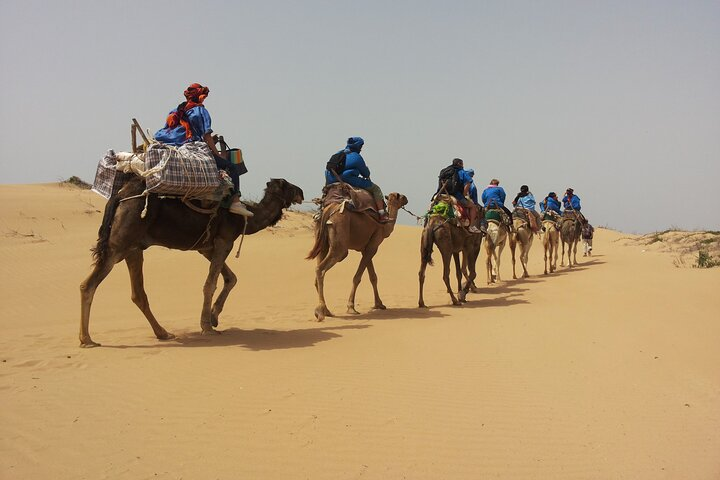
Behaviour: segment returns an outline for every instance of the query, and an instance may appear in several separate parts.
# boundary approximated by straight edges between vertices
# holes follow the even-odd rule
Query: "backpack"
[[[326,169],[330,171],[334,171],[340,177],[345,170],[346,162],[346,152],[343,150],[332,155],[326,165]]]
[[[464,186],[461,184],[458,173],[459,169],[452,165],[442,169],[439,174],[438,192],[441,190],[444,183],[446,192],[451,195],[462,192]]]

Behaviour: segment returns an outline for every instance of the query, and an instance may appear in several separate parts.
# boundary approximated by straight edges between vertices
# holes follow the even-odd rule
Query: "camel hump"
[[[322,209],[333,204],[340,204],[346,201],[350,201],[351,210],[361,212],[369,210],[376,211],[375,201],[370,193],[363,189],[355,188],[347,184],[342,184],[338,182],[327,185],[323,188]]]

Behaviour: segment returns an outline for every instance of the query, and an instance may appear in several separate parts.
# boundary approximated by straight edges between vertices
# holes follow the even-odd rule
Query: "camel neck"
[[[252,234],[271,226],[275,225],[282,217],[282,211],[284,207],[284,200],[280,197],[276,195],[266,193],[265,197],[255,206],[248,206],[248,209],[254,213],[254,216],[247,219],[247,227],[246,234]]]
[[[399,212],[399,208],[395,206],[391,206],[389,205],[387,209],[388,215],[391,219],[388,223],[383,225],[383,233],[385,238],[389,237],[394,230],[395,225],[397,220],[397,216]]]

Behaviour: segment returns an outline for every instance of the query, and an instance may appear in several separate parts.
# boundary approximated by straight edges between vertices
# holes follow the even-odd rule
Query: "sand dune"
[[[240,278],[220,320],[221,336],[199,336],[200,295],[208,264],[199,254],[154,247],[145,253],[146,289],[158,321],[178,339],[160,343],[130,299],[127,269],[120,263],[97,291],[89,330],[103,348],[78,349],[79,284],[90,271],[91,254],[105,201],[87,190],[55,185],[0,185],[0,317],[2,325],[0,478],[107,479],[285,478],[458,479],[720,479],[720,295],[720,269],[675,268],[672,253],[611,230],[597,229],[593,257],[580,259],[581,265],[543,277],[541,244],[537,241],[530,253],[530,278],[482,288],[463,307],[451,307],[437,266],[429,268],[424,296],[429,309],[416,309],[420,227],[400,226],[381,247],[375,261],[386,311],[371,311],[373,291],[365,278],[357,294],[359,317],[343,313],[358,256],[355,252],[326,275],[328,306],[338,317],[315,323],[314,263],[303,259],[313,243],[310,216],[291,212],[278,226],[246,238],[241,257],[228,262]],[[513,278],[507,248],[501,269],[505,280]]]

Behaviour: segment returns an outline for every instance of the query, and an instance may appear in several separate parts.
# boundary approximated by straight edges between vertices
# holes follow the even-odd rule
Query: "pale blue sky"
[[[437,172],[457,156],[475,170],[479,189],[496,176],[512,200],[520,185],[527,183],[537,197],[572,186],[580,197],[590,222],[630,232],[646,232],[671,227],[720,229],[715,190],[720,174],[720,1],[363,1],[204,1],[32,1],[0,0],[0,76],[3,100],[0,109],[0,183],[33,183],[54,181],[75,175],[92,182],[97,162],[108,148],[129,149],[129,121],[134,116],[151,132],[161,127],[167,111],[182,100],[182,90],[193,81],[210,87],[207,103],[215,129],[244,151],[250,172],[241,178],[244,195],[257,199],[269,177],[284,177],[303,188],[307,199],[320,194],[325,161],[352,135],[366,138],[363,153],[375,180],[385,192],[398,191],[410,197],[409,210],[422,214],[436,185]],[[401,223],[413,222],[403,214]]]

